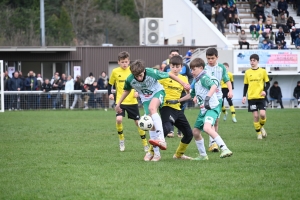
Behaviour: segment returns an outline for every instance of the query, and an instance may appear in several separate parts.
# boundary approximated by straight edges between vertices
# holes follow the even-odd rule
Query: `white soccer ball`
[[[151,129],[153,126],[153,121],[151,117],[147,115],[145,115],[141,117],[138,122],[138,126],[143,130],[147,131]]]

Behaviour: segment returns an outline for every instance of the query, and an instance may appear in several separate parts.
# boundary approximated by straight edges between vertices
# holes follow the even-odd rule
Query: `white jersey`
[[[193,99],[196,96],[198,104],[199,104],[201,109],[201,113],[204,114],[207,110],[206,108],[205,110],[204,103],[205,99],[211,87],[211,86],[216,85],[216,78],[209,76],[205,71],[201,73],[199,77],[196,78],[194,83],[192,86],[192,90],[191,95]],[[212,109],[216,108],[219,104],[219,101],[217,96],[214,92],[209,101],[209,104],[211,108]]]
[[[223,64],[218,63],[217,65],[212,67],[207,65],[206,64],[205,69],[210,76],[215,77],[218,81],[217,90],[216,92],[218,99],[222,99],[223,97],[220,81],[221,82],[222,79],[224,82],[225,83],[229,81],[230,81],[227,73],[226,69]]]
[[[165,72],[161,72],[155,69],[150,68],[146,68],[143,81],[137,81],[131,73],[125,81],[124,90],[128,90],[135,89],[138,93],[140,97],[142,102],[151,100],[156,93],[162,90],[164,90],[163,86],[157,81],[165,78],[169,78],[169,73]]]

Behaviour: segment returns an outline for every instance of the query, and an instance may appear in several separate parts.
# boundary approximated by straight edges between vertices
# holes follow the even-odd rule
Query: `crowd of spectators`
[[[66,76],[63,72],[61,75],[56,71],[51,79],[43,79],[40,74],[36,74],[30,70],[26,77],[23,76],[21,71],[15,71],[10,78],[8,71],[4,71],[4,91],[42,91],[42,93],[24,94],[9,94],[4,96],[5,102],[5,109],[11,110],[53,108],[51,109],[66,108],[66,101],[69,100],[70,109],[74,109],[78,101],[77,107],[85,109],[102,107],[107,111],[108,103],[108,98],[106,93],[97,93],[97,90],[107,90],[108,78],[106,72],[102,72],[98,79],[95,78],[91,72],[84,81],[79,75],[75,77],[75,81],[71,75]],[[67,94],[74,90],[79,90],[82,92],[72,92],[67,100]],[[51,91],[58,91],[56,92],[49,92]]]

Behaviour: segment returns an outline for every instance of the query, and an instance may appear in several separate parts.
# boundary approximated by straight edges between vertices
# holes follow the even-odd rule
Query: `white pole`
[[[40,0],[40,23],[41,39],[41,46],[44,47],[45,47],[45,23],[44,8],[44,0]]]
[[[4,80],[3,69],[3,60],[0,61],[1,69],[1,76],[0,74],[1,80],[1,107],[0,112],[4,112],[5,108],[4,107],[4,86],[5,88],[4,84]]]

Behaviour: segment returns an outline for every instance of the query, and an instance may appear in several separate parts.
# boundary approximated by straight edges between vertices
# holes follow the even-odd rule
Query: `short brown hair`
[[[177,55],[179,56],[172,56],[174,57],[170,58],[170,62],[169,63],[173,65],[182,65],[183,64],[183,60],[181,56]]]
[[[128,52],[124,51],[123,51],[119,53],[118,56],[118,61],[123,60],[127,58],[129,59],[130,58],[130,54]]]
[[[191,69],[194,69],[196,67],[203,67],[204,70],[205,62],[204,63],[203,59],[199,58],[195,58],[195,59],[191,61],[190,66]]]
[[[229,64],[226,62],[223,63],[224,66],[228,66],[229,68]]]
[[[130,64],[130,68],[131,72],[134,76],[138,75],[145,71],[145,66],[143,61],[141,60],[135,60],[134,62]]]

